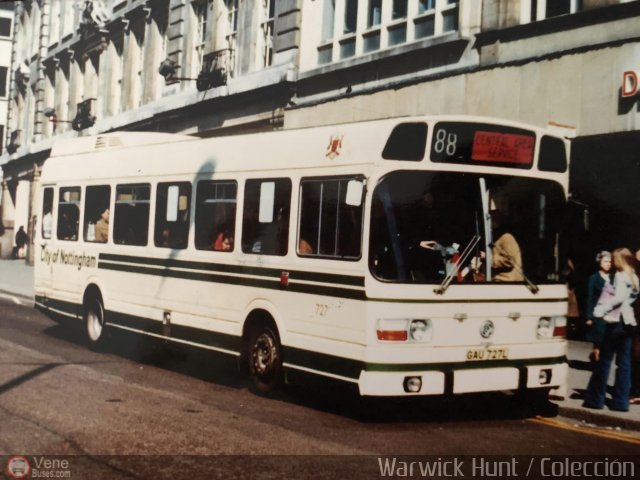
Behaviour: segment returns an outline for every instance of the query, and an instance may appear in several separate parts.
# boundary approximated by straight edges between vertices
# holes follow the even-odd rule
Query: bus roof
[[[207,138],[203,139],[187,135],[151,132],[118,132],[58,141],[52,149],[50,158],[44,164],[41,179],[43,183],[64,181],[135,177],[189,174],[207,174],[258,170],[267,171],[282,171],[284,176],[293,169],[306,169],[354,165],[372,165],[381,160],[381,154],[392,130],[396,125],[408,122],[451,121],[493,123],[523,128],[540,133],[553,134],[543,129],[508,121],[484,117],[440,116],[405,117],[309,128]]]

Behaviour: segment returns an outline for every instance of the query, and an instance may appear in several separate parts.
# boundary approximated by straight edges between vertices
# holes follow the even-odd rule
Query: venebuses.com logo
[[[28,456],[17,455],[9,458],[7,462],[5,471],[8,479],[23,479],[28,478],[32,479],[41,478],[45,478],[68,479],[72,477],[69,459],[63,458],[55,458],[43,456]]]

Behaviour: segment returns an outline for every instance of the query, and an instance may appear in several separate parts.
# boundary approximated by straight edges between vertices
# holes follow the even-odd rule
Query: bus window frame
[[[366,181],[366,176],[361,174],[332,175],[310,176],[300,178],[298,185],[298,201],[297,224],[295,243],[295,250],[296,254],[299,258],[332,260],[350,262],[358,262],[363,258],[366,209],[366,198],[367,194]],[[333,180],[343,180],[347,182],[354,180],[359,181],[363,183],[363,188],[360,207],[361,209],[360,242],[359,255],[356,257],[343,257],[335,255],[311,254],[301,254],[300,251],[302,207],[303,183],[308,182],[332,181]]]
[[[114,190],[114,201],[113,205],[114,209],[113,214],[113,226],[110,227],[113,233],[113,243],[116,245],[120,245],[128,247],[148,247],[151,243],[149,237],[154,226],[151,221],[151,210],[154,205],[153,196],[155,192],[155,184],[148,182],[134,182],[132,183],[116,183]],[[137,187],[149,187],[149,198],[146,200],[137,200],[130,202],[120,202],[121,205],[126,203],[133,204],[139,203],[142,204],[146,203],[148,205],[146,234],[145,236],[145,244],[122,242],[117,241],[116,236],[116,223],[119,216],[118,215],[117,208],[119,204],[118,199],[119,194],[118,189],[122,187],[134,188]]]

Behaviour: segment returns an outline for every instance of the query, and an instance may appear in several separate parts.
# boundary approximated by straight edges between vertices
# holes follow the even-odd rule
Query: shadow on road
[[[557,406],[549,401],[536,402],[514,393],[502,392],[448,396],[394,397],[390,398],[360,397],[356,388],[327,379],[315,379],[312,383],[286,385],[270,396],[272,400],[296,405],[342,416],[366,423],[403,422],[450,422],[507,419],[522,419],[536,415],[557,416]],[[246,389],[249,385],[248,379],[238,371],[236,358],[203,349],[147,337],[118,330],[111,329],[105,346],[98,349],[91,347],[98,354],[111,354],[137,363],[155,367],[235,389]],[[78,323],[62,322],[46,329],[43,333],[61,340],[88,347],[84,334]]]

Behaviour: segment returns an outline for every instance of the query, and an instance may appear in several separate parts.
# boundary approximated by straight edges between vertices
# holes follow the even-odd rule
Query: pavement
[[[585,341],[569,340],[568,345],[569,374],[566,391],[552,391],[551,401],[557,405],[559,415],[577,420],[583,423],[629,430],[640,431],[640,405],[630,405],[630,412],[619,412],[610,410],[606,407],[602,410],[593,410],[582,407],[582,395],[589,380],[591,366],[588,358],[591,351],[591,344]],[[12,298],[16,301],[22,301],[33,304],[34,294],[33,282],[34,268],[28,265],[25,260],[0,260],[0,296]],[[609,381],[609,386],[614,384],[615,368],[612,369]]]

